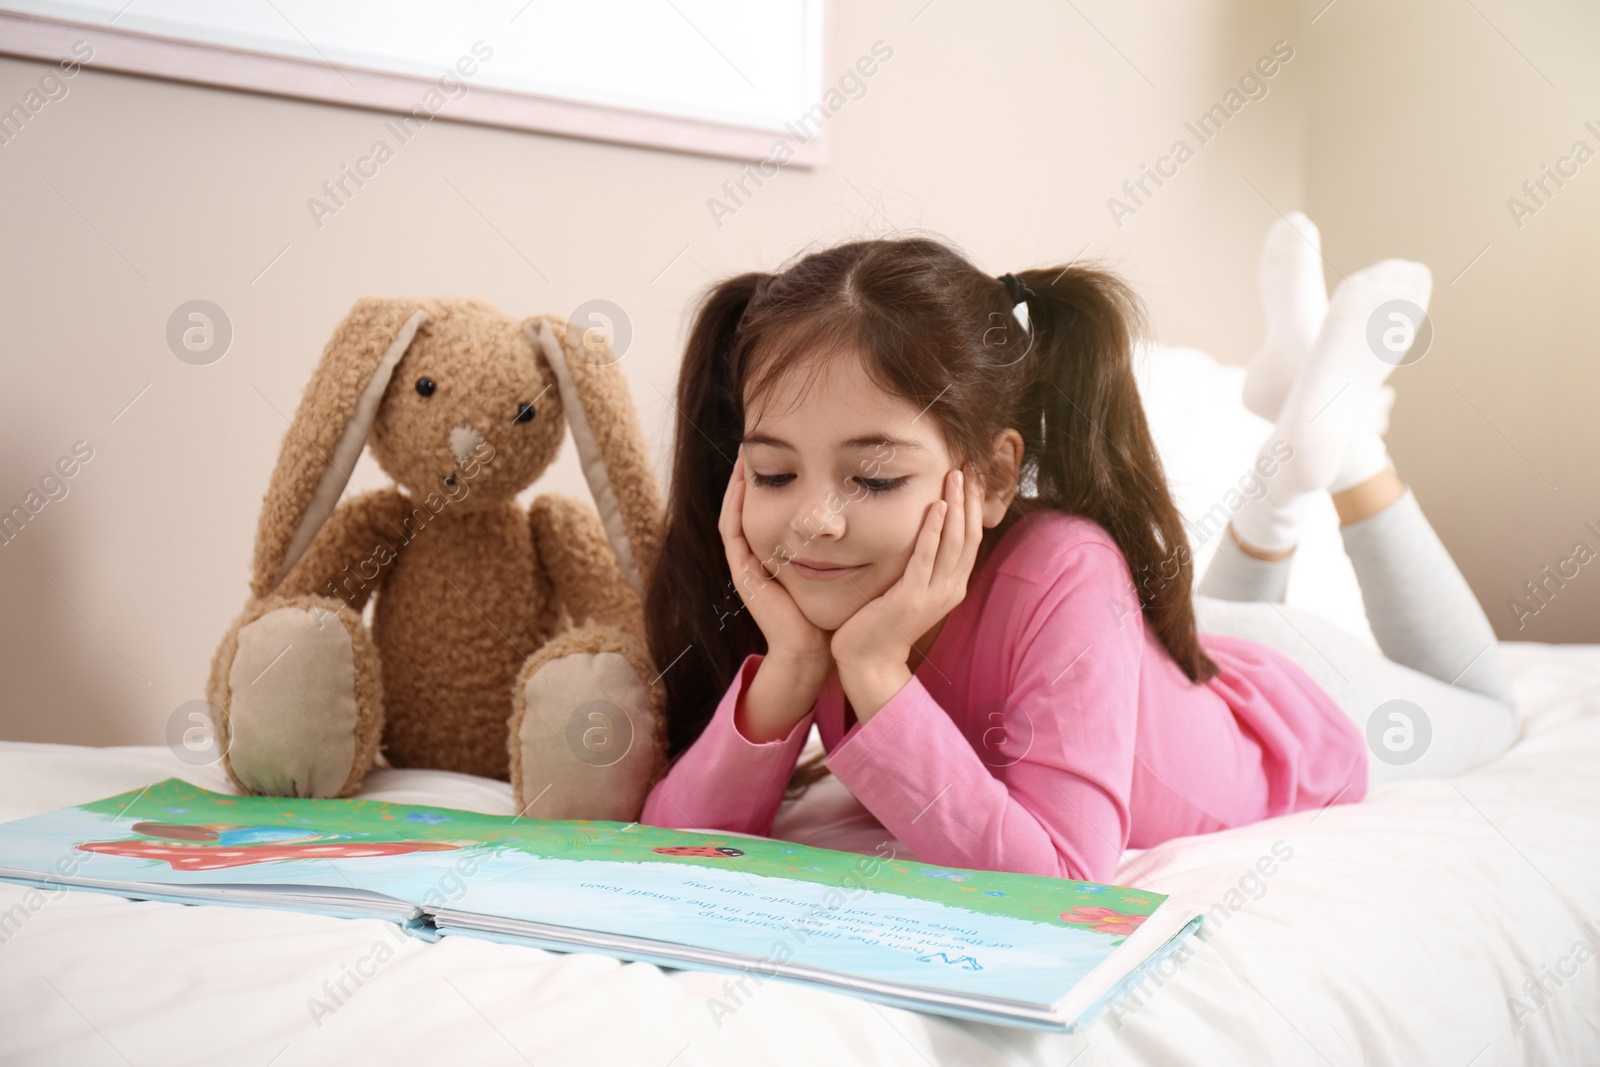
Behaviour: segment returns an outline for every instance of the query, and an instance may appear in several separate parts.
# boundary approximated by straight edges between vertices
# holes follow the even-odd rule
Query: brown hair
[[[1020,488],[1001,524],[984,532],[986,541],[998,540],[1022,515],[1048,508],[1089,518],[1105,529],[1119,546],[1133,576],[1161,571],[1160,580],[1141,582],[1140,610],[1190,681],[1207,681],[1218,669],[1198,644],[1191,595],[1193,557],[1146,421],[1132,367],[1132,342],[1145,320],[1133,289],[1111,273],[1077,263],[1017,273],[1028,289],[1028,330],[1015,319],[1009,287],[939,239],[914,237],[854,241],[804,255],[776,273],[746,272],[711,286],[699,301],[679,377],[676,437],[661,561],[652,574],[646,597],[648,639],[655,662],[672,665],[664,674],[669,758],[672,763],[700,736],[747,654],[767,652],[765,638],[736,595],[717,525],[723,497],[744,430],[745,397],[762,397],[780,376],[839,352],[859,353],[870,381],[932,414],[955,463],[973,461],[984,484],[1009,484],[991,448],[1003,428],[1016,428],[1025,443]],[[798,765],[786,793],[793,798],[828,771],[820,758]]]

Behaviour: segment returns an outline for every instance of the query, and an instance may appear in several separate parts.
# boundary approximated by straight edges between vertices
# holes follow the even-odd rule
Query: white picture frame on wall
[[[429,117],[748,161],[769,160],[781,140],[788,165],[814,167],[827,159],[827,132],[815,109],[824,91],[829,0],[608,0],[603,4],[542,0],[337,0],[0,0],[0,52],[50,62],[76,58],[83,66],[402,114],[421,110]]]

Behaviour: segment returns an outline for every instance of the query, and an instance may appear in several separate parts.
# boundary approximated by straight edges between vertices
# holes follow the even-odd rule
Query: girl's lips
[[[856,572],[863,569],[865,565],[860,565],[849,567],[823,568],[816,568],[791,560],[790,564],[800,576],[811,580],[824,581],[835,580]]]

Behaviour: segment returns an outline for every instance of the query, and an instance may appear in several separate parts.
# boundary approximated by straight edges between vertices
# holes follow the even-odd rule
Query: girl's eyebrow
[[[893,448],[927,452],[926,447],[916,442],[877,434],[852,438],[839,444],[839,450],[853,450],[872,447],[887,446]],[[790,451],[798,451],[795,447],[787,442],[766,433],[749,433],[744,436],[741,443],[745,445],[762,445]]]
[[[884,437],[878,434],[877,437],[852,437],[839,448],[879,448],[883,446],[897,450],[904,448],[921,453],[928,451],[916,442],[908,442],[897,437]]]

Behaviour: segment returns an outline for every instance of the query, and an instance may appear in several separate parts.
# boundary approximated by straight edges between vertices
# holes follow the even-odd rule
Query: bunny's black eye
[[[418,393],[425,397],[429,397],[435,392],[436,386],[433,380],[427,377],[423,377],[418,379],[415,386]]]
[[[524,402],[520,405],[515,421],[519,423],[524,423],[532,421],[536,414],[536,410],[533,404]]]

